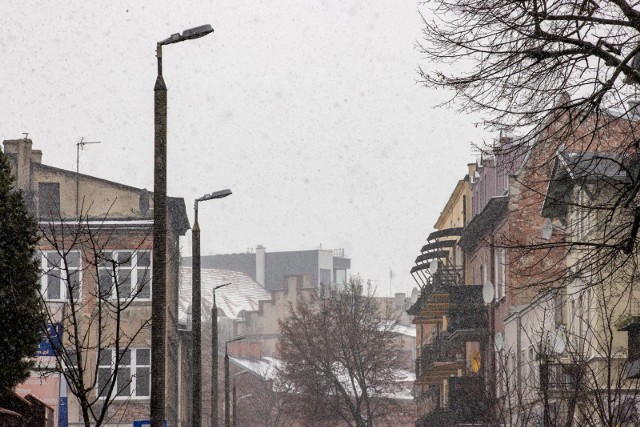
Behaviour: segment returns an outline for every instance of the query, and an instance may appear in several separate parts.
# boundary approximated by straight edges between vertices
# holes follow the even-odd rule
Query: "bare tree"
[[[595,264],[620,266],[635,262],[637,236],[640,229],[640,206],[638,202],[640,175],[637,160],[640,156],[640,136],[637,86],[640,81],[640,12],[637,2],[610,0],[530,0],[514,2],[503,0],[440,0],[421,4],[425,30],[419,48],[429,62],[419,72],[427,87],[452,89],[452,100],[460,110],[479,112],[485,116],[484,125],[510,135],[511,143],[483,147],[488,152],[527,152],[523,167],[531,172],[515,179],[529,196],[530,205],[541,205],[542,199],[563,203],[577,185],[562,186],[571,179],[585,190],[582,198],[573,198],[570,204],[583,210],[583,218],[561,219],[557,229],[583,226],[587,218],[603,231],[599,239],[575,239],[568,233],[561,237],[544,241],[525,236],[521,239],[498,239],[498,246],[511,249],[519,275],[535,274],[528,279],[553,286],[572,281],[585,273],[586,266]],[[587,258],[579,271],[568,265],[541,268],[544,259],[557,248],[561,257],[568,251],[582,250]],[[597,187],[604,182],[609,185],[616,180],[615,190],[600,198]],[[559,159],[561,168],[569,168],[569,174],[552,176]],[[557,193],[546,193],[550,182],[560,189]],[[593,183],[593,174],[600,175],[600,184]]]
[[[576,107],[595,112],[610,108],[630,109],[626,102],[634,97],[635,87],[629,83],[640,82],[640,72],[636,56],[640,51],[640,13],[637,2],[621,0],[530,0],[515,2],[504,0],[440,0],[433,3],[423,1],[424,38],[418,47],[430,63],[435,63],[438,69],[421,69],[421,75],[428,86],[453,89],[460,108],[488,113],[487,124],[503,129],[530,129],[539,126],[550,114]],[[563,94],[567,94],[560,103],[555,103]]]
[[[618,330],[625,319],[621,314],[630,300],[628,293],[620,283],[602,282],[590,287],[579,285],[561,291],[551,290],[542,295],[532,305],[515,312],[505,328],[510,329],[509,323],[518,330],[511,334],[514,341],[507,341],[497,354],[498,382],[494,416],[489,425],[518,427],[541,425],[557,427],[588,426],[637,426],[640,398],[637,378],[630,376],[625,334]]]
[[[75,220],[58,219],[41,224],[42,297],[45,304],[48,324],[60,326],[47,329],[49,341],[53,343],[55,365],[46,368],[62,374],[71,394],[77,399],[84,426],[98,426],[120,419],[131,406],[131,396],[149,396],[150,355],[148,350],[133,349],[134,342],[150,324],[150,311],[135,309],[139,299],[150,298],[150,227],[135,231],[127,230],[124,235],[112,226],[106,225],[105,219],[92,219],[86,214]]]
[[[331,292],[326,298],[316,297],[299,302],[287,319],[280,321],[281,333],[279,348],[283,363],[279,376],[282,383],[289,384],[295,393],[292,403],[298,412],[310,422],[343,423],[353,426],[371,426],[390,411],[394,403],[390,398],[397,389],[397,369],[400,365],[401,345],[393,330],[396,322],[390,322],[380,315],[378,304],[369,289],[364,292],[361,278],[352,278],[344,288]]]
[[[289,385],[281,383],[278,378],[274,378],[267,372],[258,369],[250,375],[244,375],[238,379],[236,400],[237,408],[233,411],[237,416],[237,426],[289,427],[294,426],[296,421],[300,418],[295,409],[294,401],[295,395]]]

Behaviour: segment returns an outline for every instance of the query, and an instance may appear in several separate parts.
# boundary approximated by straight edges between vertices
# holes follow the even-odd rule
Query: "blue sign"
[[[56,356],[55,349],[61,347],[62,338],[63,330],[62,324],[58,323],[53,324],[46,324],[46,332],[42,332],[43,337],[40,343],[37,351],[36,356]]]
[[[68,427],[68,414],[67,401],[67,397],[60,397],[59,401],[58,414],[58,427]]]
[[[151,420],[139,420],[133,422],[133,427],[142,427],[146,426],[151,425]],[[164,426],[166,427],[168,426],[167,421],[168,420],[164,420]]]

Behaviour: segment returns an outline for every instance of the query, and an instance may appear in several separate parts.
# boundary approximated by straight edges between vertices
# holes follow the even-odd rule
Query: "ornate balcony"
[[[482,298],[482,286],[458,286],[450,288],[449,293],[449,303],[447,331],[451,334],[451,339],[458,340],[480,340],[485,336],[488,328],[488,314]]]
[[[480,425],[488,414],[489,408],[489,401],[487,397],[483,377],[479,376],[464,376],[460,377],[450,377],[448,380],[448,405],[444,407],[440,406],[439,391],[441,387],[431,387],[430,389],[437,393],[434,406],[430,405],[426,401],[424,406],[427,406],[427,413],[417,420],[416,426],[423,427],[445,427],[459,426]],[[428,393],[427,397],[431,397],[432,393]]]
[[[579,375],[579,368],[577,364],[573,363],[542,362],[540,365],[540,389],[554,393],[571,392],[575,391],[577,386],[577,379]]]
[[[453,377],[449,378],[448,382],[449,386],[449,408],[456,423],[462,423],[467,424],[481,421],[489,409],[489,405],[485,387],[484,378],[479,375],[469,375],[471,376]]]
[[[449,340],[448,334],[442,334],[431,343],[423,346],[421,353],[416,361],[416,385],[428,385],[437,384],[453,375],[457,375],[458,371],[464,368],[465,364],[464,356],[465,352],[465,344]]]
[[[453,412],[447,408],[436,408],[434,411],[427,414],[416,421],[416,427],[450,427],[456,425]]]

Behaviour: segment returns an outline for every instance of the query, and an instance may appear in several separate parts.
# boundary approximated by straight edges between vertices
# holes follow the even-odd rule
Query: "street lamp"
[[[194,201],[194,224],[192,230],[192,337],[193,341],[192,358],[193,373],[192,392],[192,425],[195,427],[200,427],[202,423],[201,397],[202,391],[201,334],[201,269],[200,246],[200,229],[198,221],[198,203],[209,200],[223,198],[233,194],[229,189],[226,189],[202,196]]]
[[[225,427],[231,427],[230,422],[230,398],[229,394],[230,390],[229,377],[229,366],[228,345],[229,343],[241,340],[245,338],[244,336],[239,336],[225,342],[225,354],[224,358],[225,380],[224,378],[225,384]]]
[[[211,427],[218,427],[218,344],[217,309],[215,294],[215,290],[231,284],[232,283],[225,283],[220,285],[215,286],[212,291],[213,297],[213,301],[211,310],[212,326],[212,346],[211,350],[212,356],[212,369],[211,392]]]
[[[250,371],[244,370],[233,375],[232,398],[232,427],[236,427],[237,423],[237,414],[236,383],[237,377],[244,374],[248,373]],[[247,396],[243,396],[241,397],[245,397]]]
[[[181,34],[174,34],[170,37],[157,43],[156,53],[157,61],[157,76],[154,87],[154,215],[152,269],[153,281],[152,302],[152,336],[151,340],[152,352],[150,408],[151,422],[151,427],[163,427],[165,418],[165,365],[166,297],[165,278],[167,241],[167,184],[166,180],[167,158],[167,90],[162,74],[162,46],[183,41],[202,37],[213,32],[213,28],[209,24],[186,30]]]

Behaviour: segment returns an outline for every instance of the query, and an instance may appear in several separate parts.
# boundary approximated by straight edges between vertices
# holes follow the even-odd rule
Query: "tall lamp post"
[[[165,362],[166,300],[165,277],[167,240],[166,236],[167,216],[167,193],[166,189],[167,149],[167,89],[162,74],[162,46],[202,37],[213,32],[213,28],[209,24],[186,30],[181,34],[174,34],[164,40],[157,42],[156,54],[158,70],[154,88],[154,212],[152,271],[153,277],[152,306],[152,339],[151,394],[150,399],[151,427],[163,427],[165,418]]]
[[[225,349],[224,364],[225,376],[224,380],[225,386],[225,422],[224,427],[231,427],[230,418],[230,389],[229,367],[228,344],[232,342],[238,341],[244,339],[244,336],[239,336],[225,342]]]
[[[192,427],[200,427],[202,423],[202,411],[201,404],[202,385],[201,338],[201,268],[200,245],[200,229],[198,221],[198,203],[209,200],[223,198],[233,194],[229,189],[226,189],[202,196],[194,201],[194,224],[192,230],[192,338],[193,342],[192,357],[193,374],[192,391]]]
[[[211,310],[212,326],[212,346],[211,350],[212,356],[212,369],[211,392],[211,427],[218,427],[218,350],[218,338],[217,315],[217,308],[215,295],[215,291],[220,288],[232,284],[230,283],[223,283],[225,284],[218,285],[213,288],[213,302]]]

